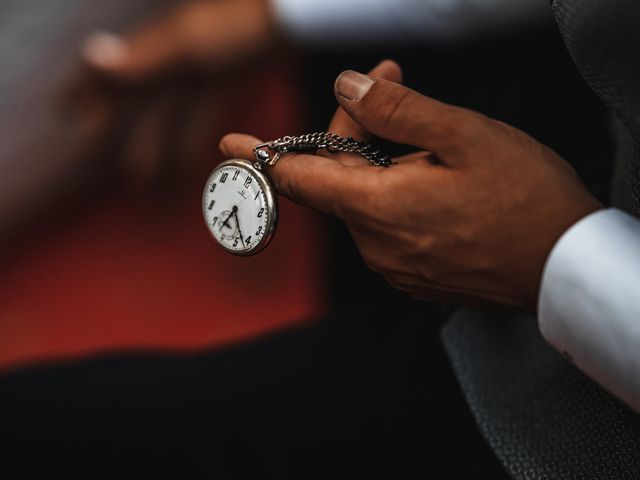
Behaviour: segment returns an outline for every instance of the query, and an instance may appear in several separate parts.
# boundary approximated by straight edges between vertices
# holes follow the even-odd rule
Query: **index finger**
[[[349,205],[356,201],[358,197],[365,194],[369,183],[372,179],[372,170],[365,166],[347,166],[328,158],[319,155],[299,154],[288,153],[282,156],[278,162],[272,167],[267,167],[267,173],[272,180],[279,193],[299,204],[317,209],[344,219],[345,214],[349,209]],[[251,136],[239,134],[228,134],[221,140],[220,148],[227,156],[235,158],[254,159],[253,150],[254,146],[262,142],[258,139]]]

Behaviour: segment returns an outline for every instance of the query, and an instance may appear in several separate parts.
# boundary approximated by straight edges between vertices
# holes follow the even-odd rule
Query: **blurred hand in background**
[[[144,187],[161,177],[174,182],[180,172],[192,173],[194,164],[208,169],[215,146],[215,128],[225,100],[243,95],[252,80],[241,71],[274,43],[265,1],[246,0],[240,1],[116,0],[108,2],[78,3],[71,0],[43,4],[35,0],[20,2],[0,2],[0,62],[7,67],[0,74],[0,129],[3,139],[0,149],[0,240],[10,239],[34,224],[34,218],[67,216],[69,205],[77,204],[77,192],[101,185],[105,191],[118,187],[113,178],[123,165],[128,177]],[[97,26],[115,31],[134,30],[122,37],[96,32]],[[62,199],[70,200],[60,209]],[[225,115],[225,123],[233,118]]]
[[[133,31],[121,36],[108,33],[97,33],[89,38],[84,48],[84,56],[88,64],[100,72],[115,79],[130,83],[142,83],[166,73],[173,74],[178,69],[190,69],[202,72],[224,72],[230,67],[253,59],[273,46],[276,38],[276,30],[267,0],[197,0],[185,3]]]
[[[159,177],[174,178],[177,171],[189,170],[207,163],[215,145],[212,134],[222,104],[229,95],[241,96],[238,86],[244,84],[262,68],[268,67],[259,57],[270,53],[278,42],[274,23],[267,0],[189,1],[121,36],[103,32],[93,33],[81,50],[89,70],[81,83],[76,86],[76,103],[89,110],[109,110],[120,133],[120,159],[129,178],[142,186]]]

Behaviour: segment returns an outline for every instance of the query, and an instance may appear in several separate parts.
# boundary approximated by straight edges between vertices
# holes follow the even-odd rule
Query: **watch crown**
[[[270,154],[264,150],[260,149],[259,149],[255,151],[256,159],[259,161],[263,162],[267,162],[270,158]]]

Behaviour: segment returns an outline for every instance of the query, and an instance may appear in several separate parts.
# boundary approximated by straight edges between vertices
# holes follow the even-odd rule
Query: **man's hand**
[[[554,152],[517,129],[474,112],[439,102],[421,95],[392,81],[348,71],[336,79],[335,92],[340,106],[329,131],[362,138],[370,133],[395,142],[415,146],[422,151],[395,160],[398,164],[386,169],[369,166],[365,160],[349,155],[286,155],[269,171],[279,191],[296,202],[336,215],[346,222],[365,261],[372,270],[383,273],[391,284],[417,298],[467,305],[490,303],[535,310],[544,264],[553,245],[572,224],[602,206],[588,192],[570,166]],[[260,140],[235,133],[222,139],[221,148],[230,157],[251,158],[251,149]],[[377,68],[388,71],[398,70],[394,63],[386,62]]]

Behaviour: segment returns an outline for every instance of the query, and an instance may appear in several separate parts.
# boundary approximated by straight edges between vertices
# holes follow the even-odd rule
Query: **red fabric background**
[[[275,240],[264,253],[252,258],[236,258],[220,250],[210,238],[202,219],[200,201],[204,177],[196,180],[187,197],[172,205],[157,205],[139,194],[126,193],[111,196],[92,210],[64,220],[65,226],[45,233],[44,239],[25,249],[0,272],[0,369],[53,360],[75,358],[107,352],[139,350],[188,351],[241,341],[278,329],[308,321],[321,312],[325,303],[321,221],[317,214],[281,200],[281,221]],[[228,125],[269,138],[300,131],[300,117],[293,83],[285,74],[275,73],[257,82],[241,86],[241,107],[229,113]],[[217,153],[212,165],[222,158]],[[218,138],[222,131],[211,134]]]

